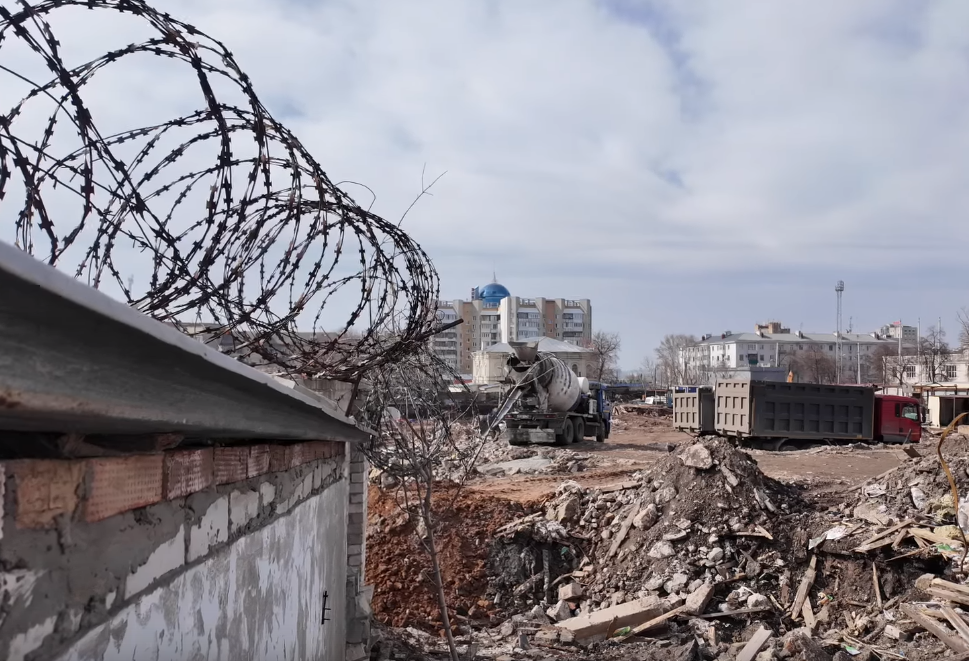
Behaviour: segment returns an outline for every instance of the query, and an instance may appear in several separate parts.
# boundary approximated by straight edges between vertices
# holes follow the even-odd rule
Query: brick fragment
[[[18,528],[43,528],[52,526],[56,517],[62,514],[72,515],[79,502],[79,488],[84,475],[84,462],[76,460],[72,461],[56,460],[19,460],[8,463],[15,480],[17,498],[15,520]]]
[[[163,491],[164,498],[168,500],[179,498],[204,490],[214,484],[214,451],[210,448],[194,450],[185,450],[166,453],[165,457]]]
[[[219,485],[243,481],[248,479],[249,447],[215,447],[214,452],[214,465],[215,483]]]
[[[90,474],[90,488],[85,504],[85,519],[89,522],[99,521],[123,512],[161,502],[163,493],[164,454],[124,457],[89,459],[88,463]]]
[[[312,460],[312,455],[308,444],[301,443],[289,446],[290,450],[289,454],[290,460],[289,468],[294,468]]]
[[[282,445],[272,445],[270,448],[270,461],[269,472],[279,472],[288,470],[289,466],[290,458],[289,450],[288,446]]]
[[[247,468],[247,477],[252,478],[269,472],[270,464],[270,453],[268,445],[249,446],[249,454]]]

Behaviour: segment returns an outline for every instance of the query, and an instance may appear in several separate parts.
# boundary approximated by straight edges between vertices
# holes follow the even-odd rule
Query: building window
[[[577,364],[573,364],[572,366],[572,370],[577,376],[579,373],[578,366]]]
[[[957,376],[957,365],[945,365],[942,370],[944,376],[947,380],[954,381]]]
[[[906,365],[904,372],[905,378],[912,379],[916,378],[916,367],[913,365]]]

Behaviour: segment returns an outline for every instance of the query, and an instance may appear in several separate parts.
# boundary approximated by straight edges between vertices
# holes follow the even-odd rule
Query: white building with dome
[[[526,298],[512,296],[509,290],[494,279],[490,284],[472,289],[470,300],[438,300],[437,315],[442,324],[463,318],[463,323],[430,339],[431,350],[458,373],[471,376],[474,365],[474,354],[500,343],[534,340],[540,337],[546,337],[573,345],[587,347],[591,345],[592,333],[592,310],[590,299]]]

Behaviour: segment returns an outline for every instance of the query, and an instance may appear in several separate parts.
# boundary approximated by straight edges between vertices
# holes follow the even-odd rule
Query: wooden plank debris
[[[908,604],[901,604],[900,608],[904,614],[932,634],[953,651],[960,654],[969,653],[969,645],[958,636],[950,633],[943,627],[930,618],[925,615],[918,609]]]
[[[866,547],[907,527],[915,523],[914,519],[908,519],[879,533],[867,539],[854,549],[855,552],[865,552],[872,549],[866,548]]]
[[[639,486],[639,483],[634,481],[628,481],[599,487],[599,491],[605,494],[631,489]]]
[[[752,661],[757,655],[773,634],[770,630],[763,627],[756,631],[749,641],[736,658],[736,661]]]
[[[792,617],[796,618],[800,616],[803,605],[808,595],[810,588],[816,577],[816,572],[817,556],[812,554],[811,560],[799,586],[790,612]]]
[[[654,628],[687,611],[687,606],[684,604],[644,623],[635,627],[628,633],[623,636],[616,639],[618,642],[622,642],[641,633]]]
[[[936,533],[930,530],[923,528],[913,527],[909,529],[909,533],[917,538],[936,544],[942,544],[950,546],[954,548],[957,547],[962,548],[962,542]]]
[[[941,610],[943,614],[964,641],[969,645],[969,626],[964,619],[949,606],[943,606]]]
[[[802,615],[804,619],[805,626],[813,631],[817,623],[814,614],[811,602],[810,597],[807,597],[804,602],[802,609]]]
[[[749,608],[730,611],[724,611],[700,615],[696,616],[701,619],[715,619],[727,617],[732,617],[758,613],[772,610],[772,608],[768,606],[763,606],[761,607]]]
[[[925,574],[917,579],[916,583],[916,587],[923,591],[927,591],[931,588],[937,588],[953,592],[963,593],[969,596],[969,586],[963,585],[938,578],[930,574]]]
[[[873,561],[872,566],[872,573],[873,587],[874,593],[879,610],[881,610],[884,608],[883,601],[879,584],[877,570],[876,565]]]
[[[969,595],[959,592],[952,591],[934,587],[930,587],[926,592],[938,599],[946,600],[965,605],[969,605]]]
[[[615,556],[626,537],[632,525],[635,518],[641,509],[637,506],[633,506],[628,515],[621,525],[620,529],[615,538],[607,554],[607,558],[611,558]]]

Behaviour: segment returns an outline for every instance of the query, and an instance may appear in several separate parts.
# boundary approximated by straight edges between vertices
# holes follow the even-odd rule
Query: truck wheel
[[[585,424],[583,419],[577,418],[574,422],[574,437],[573,442],[577,443],[582,442],[585,436]]]
[[[566,445],[572,443],[574,439],[574,428],[571,419],[566,419],[563,423],[561,430],[555,437],[555,441],[556,445]]]
[[[595,438],[596,442],[601,443],[605,441],[605,430],[604,423],[600,422],[600,423],[597,427]]]

